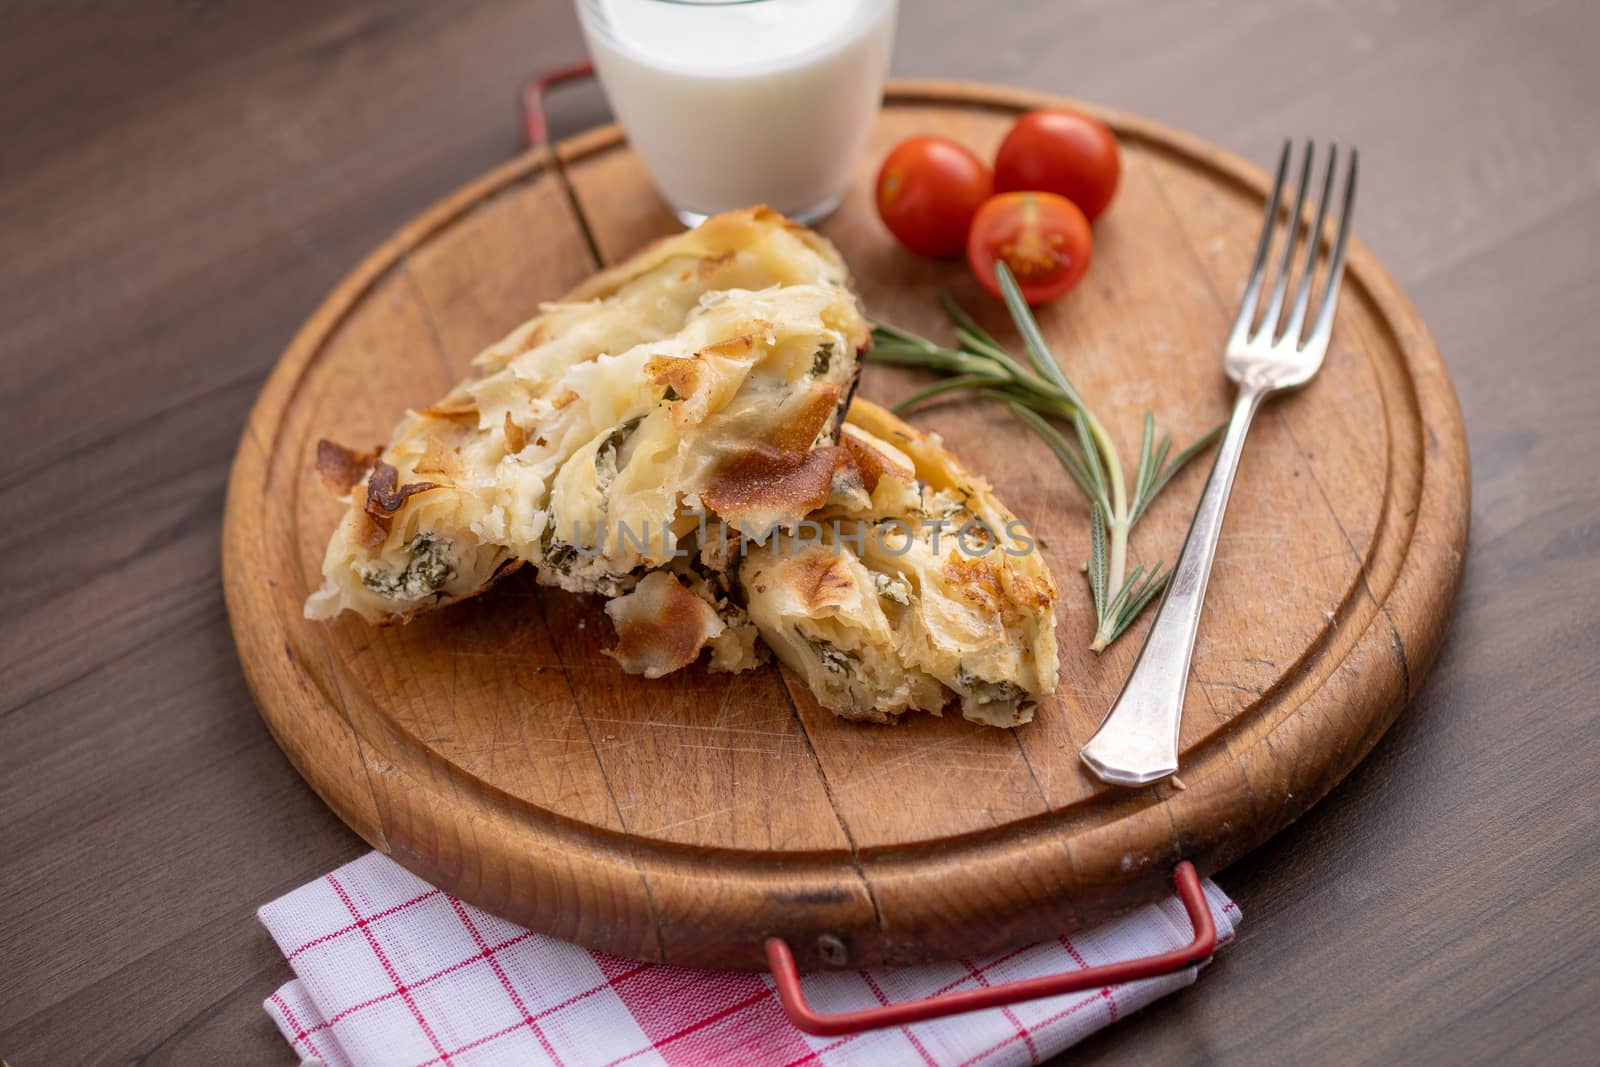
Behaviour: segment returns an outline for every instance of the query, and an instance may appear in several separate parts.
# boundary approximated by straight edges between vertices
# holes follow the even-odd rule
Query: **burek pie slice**
[[[624,593],[695,540],[706,514],[750,530],[779,531],[825,503],[847,454],[836,439],[869,334],[838,252],[826,240],[763,207],[715,216],[696,229],[658,242],[618,266],[602,272],[476,358],[479,376],[458,385],[434,405],[406,414],[383,449],[364,456],[323,441],[317,463],[328,482],[351,494],[349,510],[331,537],[322,565],[323,585],[304,605],[308,617],[327,618],[349,609],[371,622],[403,621],[416,613],[475,594],[514,566],[532,563],[541,582],[609,595]],[[706,546],[708,567],[729,566],[720,546]]]
[[[616,655],[626,669],[655,676],[693,661],[702,646],[712,648],[712,668],[753,665],[737,655],[749,624],[825,706],[843,718],[888,723],[911,709],[938,713],[953,700],[969,720],[999,727],[1029,722],[1038,699],[1055,689],[1058,669],[1053,578],[1024,525],[996,498],[985,481],[968,472],[934,435],[920,433],[881,407],[859,398],[852,405],[839,443],[848,455],[829,502],[796,528],[744,549],[735,581],[721,588],[687,574],[677,583],[665,573],[607,606],[620,636]]]

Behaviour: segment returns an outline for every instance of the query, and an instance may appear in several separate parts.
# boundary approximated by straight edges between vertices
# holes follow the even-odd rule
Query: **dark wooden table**
[[[408,216],[518,150],[513,96],[522,77],[580,52],[569,3],[40,3],[0,14],[0,457],[0,1053],[15,1067],[105,1060],[195,1064],[293,1062],[259,1004],[289,972],[252,916],[255,906],[364,851],[291,770],[255,715],[231,644],[218,581],[219,521],[228,462],[255,392],[289,336],[336,280]],[[1075,1063],[1592,1062],[1600,1042],[1600,665],[1600,373],[1595,370],[1600,249],[1600,6],[1583,2],[1096,4],[904,0],[897,72],[1002,81],[1078,95],[1159,117],[1264,161],[1284,134],[1332,136],[1364,150],[1359,232],[1408,289],[1436,334],[1459,388],[1474,456],[1473,542],[1453,631],[1420,697],[1363,766],[1297,826],[1219,877],[1246,913],[1242,936],[1193,987],[1078,1048]],[[574,89],[554,109],[566,132],[604,117],[596,92]]]

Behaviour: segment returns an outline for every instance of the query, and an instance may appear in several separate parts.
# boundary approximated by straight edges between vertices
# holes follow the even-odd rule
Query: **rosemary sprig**
[[[1072,383],[1049,348],[1008,267],[1002,262],[996,267],[1006,306],[1023,342],[1023,361],[1011,355],[942,289],[939,299],[955,330],[958,347],[943,345],[886,323],[877,323],[869,359],[879,363],[927,368],[946,375],[895,406],[900,413],[941,396],[966,391],[1003,403],[1047,444],[1090,503],[1091,556],[1084,567],[1098,622],[1090,649],[1100,652],[1120,636],[1163,588],[1171,574],[1160,561],[1147,570],[1142,564],[1127,572],[1129,533],[1155,498],[1180,469],[1217,439],[1226,424],[1217,426],[1169,460],[1173,442],[1169,433],[1156,440],[1153,415],[1145,412],[1139,457],[1130,489],[1116,445]],[[1071,426],[1070,439],[1052,420]]]

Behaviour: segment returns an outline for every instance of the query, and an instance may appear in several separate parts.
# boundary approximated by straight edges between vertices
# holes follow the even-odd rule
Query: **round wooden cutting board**
[[[1451,385],[1428,332],[1386,271],[1356,242],[1327,364],[1307,390],[1269,403],[1255,424],[1227,518],[1190,678],[1182,737],[1181,781],[1121,790],[1089,777],[1077,757],[1127,675],[1149,617],[1104,655],[1088,653],[1092,614],[1079,568],[1088,551],[1087,505],[1044,446],[998,406],[972,400],[918,414],[1036,530],[1060,585],[1061,686],[1026,727],[996,731],[947,715],[878,728],[838,721],[777,667],[727,677],[695,668],[656,682],[625,675],[601,651],[613,638],[598,601],[538,588],[521,573],[484,596],[395,628],[306,622],[300,612],[341,509],[311,467],[319,436],[363,447],[385,439],[404,408],[428,404],[468,371],[471,356],[594,270],[677,228],[617,131],[610,127],[516,159],[411,222],[339,286],[295,338],[263,391],[242,440],[229,488],[224,547],[226,597],[243,664],[265,720],[293,763],[352,829],[424,878],[490,911],[547,933],[629,957],[722,967],[761,967],[763,937],[785,936],[804,967],[913,962],[1000,950],[1082,926],[1165,894],[1178,858],[1215,872],[1296,818],[1360,761],[1415,691],[1444,632],[1464,558],[1469,494],[1465,436]],[[1125,150],[1121,191],[1096,228],[1095,261],[1082,287],[1041,313],[1042,326],[1074,381],[1131,455],[1145,408],[1183,445],[1220,419],[1232,398],[1218,355],[1259,229],[1266,175],[1220,150],[1151,122],[1082,106],[1114,126]],[[945,283],[1003,339],[1015,335],[960,265],[915,259],[893,243],[873,214],[870,176],[888,146],[911,133],[940,131],[990,154],[1017,113],[1055,100],[989,87],[902,83],[892,89],[851,195],[822,229],[847,255],[869,314],[925,333],[944,329],[933,295]],[[1135,560],[1175,559],[1207,465],[1200,461],[1173,483],[1134,534]],[[927,380],[917,373],[869,367],[861,395],[891,403]],[[822,957],[823,934],[846,946]]]

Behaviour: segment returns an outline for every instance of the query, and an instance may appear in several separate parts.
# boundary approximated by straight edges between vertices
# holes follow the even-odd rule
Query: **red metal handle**
[[[527,147],[535,147],[547,144],[549,137],[549,130],[544,107],[544,95],[553,85],[593,75],[592,62],[585,60],[552,69],[530,79],[523,86],[521,97],[524,141]]]
[[[1174,880],[1195,934],[1188,946],[1161,954],[1074,971],[847,1013],[825,1014],[812,1010],[805,1000],[792,952],[784,939],[773,937],[764,942],[768,962],[784,1012],[796,1028],[815,1036],[837,1036],[865,1030],[906,1024],[1167,974],[1208,959],[1217,944],[1216,930],[1197,872],[1191,863],[1183,860],[1174,869]]]

